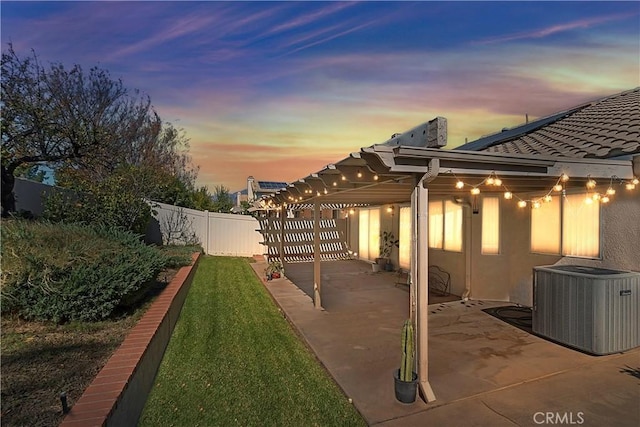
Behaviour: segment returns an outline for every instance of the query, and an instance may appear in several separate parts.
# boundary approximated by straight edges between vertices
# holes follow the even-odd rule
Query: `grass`
[[[201,259],[190,291],[166,352],[140,421],[141,426],[312,426],[354,426],[365,425],[364,421],[311,352],[302,343],[275,306],[261,283],[253,272],[246,259],[206,256]]]

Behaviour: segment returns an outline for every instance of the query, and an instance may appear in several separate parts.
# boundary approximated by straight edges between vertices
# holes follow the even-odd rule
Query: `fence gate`
[[[308,262],[314,260],[314,221],[310,219],[298,218],[286,218],[284,234],[284,262]],[[351,259],[351,255],[346,242],[346,219],[320,219],[320,261]],[[279,253],[281,234],[281,218],[260,218],[261,231],[264,238],[263,244],[267,246],[267,253],[269,260],[279,258]]]

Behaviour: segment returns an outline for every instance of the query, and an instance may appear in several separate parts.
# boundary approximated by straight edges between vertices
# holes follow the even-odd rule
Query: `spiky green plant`
[[[408,382],[413,380],[414,350],[414,339],[413,326],[411,320],[407,319],[404,323],[402,330],[402,357],[400,369],[400,380]]]

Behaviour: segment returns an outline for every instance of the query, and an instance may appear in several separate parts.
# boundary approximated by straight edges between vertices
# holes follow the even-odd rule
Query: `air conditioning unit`
[[[589,353],[601,355],[624,351],[640,345],[640,273],[634,272],[570,265],[534,267],[532,327],[534,333]]]

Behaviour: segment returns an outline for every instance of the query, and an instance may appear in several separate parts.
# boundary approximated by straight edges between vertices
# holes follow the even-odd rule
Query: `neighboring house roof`
[[[483,151],[497,153],[538,155],[580,158],[612,158],[640,153],[640,87],[583,104],[568,110],[537,120],[533,122],[484,137],[456,148],[458,150]]]
[[[274,192],[282,189],[287,187],[288,183],[284,182],[260,181],[254,181],[254,191],[259,192]]]

